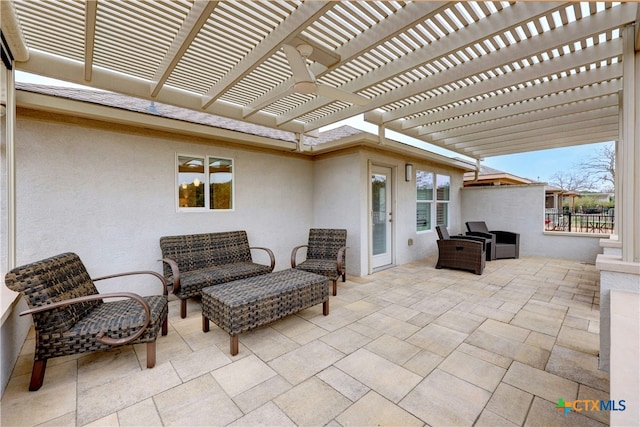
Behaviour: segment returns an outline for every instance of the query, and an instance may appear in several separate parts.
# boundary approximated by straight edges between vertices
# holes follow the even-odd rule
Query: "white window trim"
[[[430,228],[423,230],[417,230],[417,223],[415,226],[415,230],[417,234],[421,234],[435,231],[434,230],[437,225],[437,208],[438,204],[447,204],[447,215],[445,227],[449,228],[450,216],[449,208],[451,200],[451,175],[439,173],[428,170],[417,169],[415,177],[414,197],[416,202],[414,211],[417,216],[417,208],[419,203],[429,203],[430,207],[429,211],[430,217]],[[417,200],[418,173],[430,174],[432,178],[432,200]],[[438,200],[438,176],[447,177],[449,181],[449,200]]]
[[[451,200],[451,175],[449,175],[434,173],[434,219],[433,224],[434,222],[434,227],[441,224],[437,224],[437,204],[447,204],[447,213],[446,224],[442,224],[449,229],[450,217],[450,212],[449,208]],[[437,180],[439,176],[447,177],[449,180],[449,196],[448,200],[438,200],[437,192],[438,184]]]
[[[418,203],[426,203],[430,204],[429,209],[429,219],[430,224],[429,228],[422,230],[417,230],[417,222],[414,226],[415,232],[418,234],[422,234],[432,232],[435,230],[435,209],[436,187],[436,174],[432,171],[418,169],[416,170],[415,179],[414,196],[416,203],[414,211],[414,214],[417,215],[417,209]],[[420,172],[431,175],[433,188],[432,189],[433,198],[430,200],[417,200],[418,173]]]
[[[175,156],[174,173],[175,178],[174,191],[174,203],[176,207],[176,211],[182,213],[201,213],[208,212],[212,213],[229,212],[234,212],[236,205],[236,182],[235,178],[236,166],[235,158],[223,156],[181,153],[176,152]],[[205,182],[202,183],[206,188],[204,193],[205,199],[205,207],[180,207],[179,202],[179,188],[180,184],[179,175],[179,157],[184,157],[203,158],[205,166]],[[231,197],[232,209],[210,209],[210,193],[208,189],[210,176],[208,169],[209,162],[211,158],[229,160],[232,162],[232,184]]]

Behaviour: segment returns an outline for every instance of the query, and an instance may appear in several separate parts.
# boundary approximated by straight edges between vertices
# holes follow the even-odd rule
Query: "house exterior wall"
[[[67,251],[78,252],[92,276],[131,270],[161,270],[159,240],[160,236],[241,229],[247,230],[251,246],[269,246],[275,253],[277,270],[289,268],[291,248],[306,243],[310,227],[344,228],[348,230],[347,273],[354,275],[369,275],[369,168],[371,164],[389,166],[393,171],[394,264],[402,264],[437,254],[435,231],[415,232],[415,177],[407,183],[404,178],[404,165],[408,162],[414,163],[414,169],[449,175],[451,179],[450,223],[456,233],[460,222],[461,170],[425,161],[403,159],[398,156],[367,148],[354,148],[318,157],[314,160],[295,154],[269,152],[158,132],[46,114],[23,114],[17,123],[16,139],[18,211],[17,261],[19,265]],[[177,154],[226,157],[234,160],[235,207],[233,211],[209,212],[177,212],[175,196],[175,163]],[[131,290],[152,294],[157,287],[153,279],[140,283],[139,277]],[[267,262],[266,254],[256,250],[254,257],[257,262]],[[110,284],[99,283],[100,290],[111,288]]]
[[[462,231],[459,229],[461,209],[461,190],[463,186],[463,171],[428,162],[421,161],[416,159],[400,159],[395,165],[397,171],[396,178],[396,185],[397,211],[394,215],[396,238],[396,264],[402,264],[416,261],[429,257],[434,259],[434,264],[438,253],[436,241],[438,238],[435,229],[436,220],[435,213],[432,217],[433,230],[416,232],[416,208],[417,192],[415,175],[417,171],[422,171],[435,174],[446,175],[450,177],[450,196],[447,227],[453,235]],[[411,181],[405,181],[405,163],[411,163],[413,167],[413,175]]]
[[[421,232],[416,232],[416,187],[415,176],[410,182],[405,181],[405,163],[412,163],[414,172],[420,170],[451,176],[451,192],[449,214],[449,219],[457,234],[460,221],[460,191],[463,181],[463,174],[461,170],[415,159],[405,159],[373,149],[362,149],[340,155],[332,155],[314,162],[314,224],[330,224],[335,223],[336,218],[341,218],[348,229],[348,256],[347,260],[349,273],[363,276],[371,273],[370,264],[370,173],[372,165],[389,167],[392,172],[393,201],[391,202],[393,235],[393,265],[399,265],[430,257],[437,257],[437,235],[434,230]]]
[[[360,155],[356,152],[349,152],[344,154],[325,157],[314,161],[313,166],[314,175],[313,184],[313,220],[312,227],[323,228],[342,228],[347,229],[347,254],[346,263],[348,273],[359,276],[363,275],[363,266],[360,254],[362,247],[362,212],[361,208],[362,200],[360,188],[361,176],[358,166]]]
[[[435,231],[416,232],[416,187],[415,178],[407,182],[404,175],[404,164],[411,162],[414,166],[414,171],[422,170],[451,176],[450,224],[455,224],[456,234],[460,220],[460,190],[463,180],[463,171],[431,163],[404,159],[375,150],[364,149],[355,149],[324,156],[314,161],[313,220],[313,227],[344,228],[348,229],[347,273],[362,276],[370,274],[369,244],[370,236],[370,166],[375,165],[389,167],[392,171],[392,183],[394,198],[392,202],[394,247],[394,266],[437,255],[436,235]]]
[[[512,186],[480,187],[467,187],[462,190],[461,230],[466,230],[464,223],[468,221],[485,221],[489,229],[511,231],[520,233],[520,256],[541,256],[555,258],[562,258],[594,263],[597,255],[600,250],[599,241],[603,236],[598,234],[544,232],[545,185],[514,185]]]
[[[205,144],[171,135],[152,133],[126,128],[115,130],[51,121],[18,119],[16,137],[18,213],[17,228],[17,263],[22,264],[66,251],[78,252],[92,276],[131,270],[148,270],[161,271],[159,238],[164,235],[199,233],[243,229],[247,231],[251,246],[267,246],[275,252],[277,270],[289,268],[291,248],[307,238],[309,224],[312,220],[312,162],[306,158],[239,149],[223,144]],[[176,154],[215,155],[234,159],[235,207],[233,211],[193,213],[177,212],[175,192],[176,184],[175,170]],[[254,261],[268,263],[268,257],[261,251],[254,251]],[[135,289],[143,293],[152,292],[153,280],[142,289]]]

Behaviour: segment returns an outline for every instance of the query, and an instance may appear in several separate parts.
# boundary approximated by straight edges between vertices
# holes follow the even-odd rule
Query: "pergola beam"
[[[447,43],[435,43],[427,48],[422,49],[368,73],[345,84],[340,88],[350,92],[357,92],[365,88],[393,78],[403,73],[408,69],[413,69],[453,52],[463,49],[474,44],[479,40],[487,38],[513,28],[534,17],[546,14],[560,7],[558,3],[546,2],[519,2],[497,14],[491,15],[469,27],[464,31],[455,32],[446,36]],[[347,109],[340,117],[342,119],[380,107],[387,103],[390,98],[396,99],[395,91],[385,95],[382,99],[373,99],[370,104],[364,107],[358,106],[353,106]],[[287,115],[282,117],[281,123],[304,115],[316,108],[326,105],[331,102],[319,98],[305,104],[304,108],[299,108]],[[424,91],[424,81],[419,85],[413,85],[412,93],[419,93]],[[323,126],[329,123],[321,122],[315,128]],[[425,20],[430,16],[424,16]]]
[[[25,42],[24,36],[14,8],[13,2],[7,1],[0,1],[0,20],[2,32],[8,45],[14,60],[18,62],[29,60],[29,50]]]
[[[166,87],[154,98],[150,97],[148,80],[134,78],[123,74],[99,68],[93,70],[91,82],[87,82],[83,80],[84,70],[82,64],[76,61],[67,60],[57,56],[32,50],[29,61],[16,64],[20,70],[87,86],[146,99],[190,109],[201,112],[201,97],[196,94],[170,87]],[[237,105],[218,100],[208,108],[207,112],[229,118],[242,120],[242,108]],[[276,127],[274,116],[259,111],[253,117],[252,123],[272,128]],[[303,124],[298,122],[293,122],[279,128],[279,130],[303,133],[304,129]],[[46,69],[46,75],[41,71]]]
[[[622,50],[622,42],[612,42],[612,46],[599,45],[570,55],[566,55],[546,62],[533,65],[525,71],[508,74],[500,77],[487,80],[430,99],[422,102],[424,108],[435,109],[439,107],[444,107],[478,97],[485,96],[490,99],[492,94],[500,90],[526,85],[530,82],[543,79],[549,76],[605,60],[609,58]],[[432,123],[438,121],[437,117],[443,114],[438,112],[407,120],[401,121],[402,128],[406,129]],[[474,113],[486,110],[484,101],[467,103],[465,109],[475,109]],[[535,98],[542,95],[535,95],[530,98],[520,98],[520,100]],[[548,83],[539,83],[540,90]],[[452,112],[448,110],[448,117],[452,116]],[[609,80],[606,76],[600,75],[605,80]],[[518,90],[513,93],[521,92]],[[505,103],[501,105],[509,105]]]
[[[150,83],[150,96],[155,98],[191,44],[207,21],[209,17],[218,5],[218,1],[201,1],[194,2],[179,31],[169,47],[165,56],[159,65]]]
[[[617,115],[619,114],[616,95],[612,95],[585,102],[578,102],[542,110],[538,110],[513,116],[509,116],[504,118],[451,128],[446,130],[426,135],[434,141],[444,140],[451,138],[468,136],[472,137],[480,135],[484,132],[495,131],[501,129],[510,129],[522,124],[527,124],[543,120],[558,118],[564,116],[588,113],[592,113],[597,115],[601,114],[607,116],[611,114]]]
[[[608,107],[614,103],[613,99],[604,99],[608,96],[617,97],[616,93],[622,87],[622,83],[619,79],[614,81],[601,83],[597,85],[588,86],[557,94],[552,97],[547,96],[521,102],[499,108],[494,108],[464,117],[460,117],[443,123],[442,127],[448,126],[447,128],[466,126],[473,124],[486,123],[530,113],[562,107],[578,103],[604,102]],[[419,128],[403,129],[401,120],[386,124],[387,128],[431,142],[433,139],[428,138],[426,134],[422,134]]]
[[[276,28],[257,46],[252,50],[240,61],[202,97],[201,108],[206,110],[227,91],[249,74],[290,40],[294,38],[318,18],[334,6],[333,2],[308,1],[301,4],[296,11],[289,16]],[[242,118],[242,112],[239,117]]]
[[[433,81],[429,87],[440,87],[463,79],[467,76],[475,75],[528,58],[536,54],[550,50],[583,38],[593,34],[592,29],[597,33],[606,31],[610,24],[609,20],[599,19],[600,22],[586,23],[579,34],[575,31],[569,32],[568,27],[562,27],[543,34],[531,40],[526,47],[516,44],[476,59],[455,73],[440,73],[431,77]],[[483,91],[484,93],[525,82],[542,76],[546,76],[613,57],[622,53],[622,42],[618,40],[604,44],[600,44],[530,66],[496,78],[489,79],[454,92],[466,91],[472,93],[478,94],[483,92],[470,89],[480,85],[494,87]],[[384,121],[391,121],[417,114],[427,109],[434,109],[434,104],[440,106],[448,104],[447,96],[443,95],[440,102],[441,96],[437,96],[385,114]],[[405,123],[405,127],[411,127],[418,124],[418,120]],[[459,95],[455,95],[456,100],[463,97]],[[594,28],[590,24],[601,24]],[[584,19],[591,19],[598,15]]]
[[[552,139],[546,140],[534,146],[528,145],[524,143],[519,144],[515,144],[507,149],[500,148],[484,150],[476,150],[466,155],[471,155],[477,158],[483,158],[487,157],[522,153],[534,151],[567,147],[611,141],[616,137],[618,131],[598,131],[597,129],[592,133],[579,132],[573,136],[562,135]]]
[[[584,127],[597,123],[603,125],[616,124],[618,121],[618,109],[614,106],[606,109],[593,109],[585,112],[568,115],[558,115],[559,111],[553,111],[555,114],[548,118],[542,119],[538,118],[535,113],[524,116],[528,119],[519,124],[515,124],[507,127],[496,127],[492,129],[462,136],[445,138],[434,140],[434,143],[448,147],[452,146],[457,149],[478,146],[482,145],[486,142],[500,142],[507,143],[515,137],[522,138],[533,134],[541,136],[545,135],[543,131],[549,129],[553,132],[563,132],[567,126],[574,126],[577,124]]]
[[[481,123],[490,120],[495,120],[495,115],[490,119],[485,119],[485,114],[495,111],[503,113],[503,118],[517,114],[506,109],[496,110],[504,107],[533,101],[550,93],[558,94],[589,86],[609,80],[622,78],[622,64],[613,64],[613,65],[572,75],[561,79],[556,79],[545,83],[526,87],[506,93],[499,97],[490,97],[482,101],[482,110],[478,111],[478,107],[471,103],[462,105],[454,108],[455,120],[450,120],[440,112],[433,113],[429,124],[418,127],[420,135],[429,135],[450,130],[451,128]],[[621,82],[612,83],[610,91],[618,91],[621,87]],[[404,123],[396,123],[399,129],[404,129]],[[576,102],[574,97],[570,102]]]
[[[92,75],[95,40],[95,32],[97,12],[97,0],[87,0],[85,3],[85,38],[84,45],[85,49],[84,56],[84,81],[91,81]]]
[[[412,2],[393,15],[381,22],[378,26],[372,27],[357,37],[347,42],[334,52],[341,58],[341,63],[346,63],[370,50],[370,46],[375,46],[391,39],[404,31],[433,16],[447,6],[447,2]],[[278,123],[285,123],[334,101],[319,97],[305,104],[304,108],[299,108],[291,114],[282,117]],[[256,106],[264,101],[294,84],[293,78],[290,78],[255,101]],[[318,79],[332,70],[315,63],[310,66],[310,70]]]
[[[585,118],[570,118],[564,117],[560,118],[551,126],[547,127],[542,123],[537,123],[539,127],[538,129],[533,128],[517,130],[500,134],[494,137],[484,136],[475,140],[456,142],[449,142],[457,150],[464,150],[479,151],[488,149],[499,148],[503,145],[508,144],[517,145],[521,143],[529,144],[539,141],[543,144],[559,135],[566,137],[578,136],[586,131],[590,131],[599,132],[603,131],[612,132],[617,132],[617,116],[610,116],[587,119]],[[449,143],[446,148],[450,148]]]
[[[557,117],[555,124],[569,123],[576,118],[574,113],[585,111],[597,110],[604,116],[609,116],[617,104],[618,94],[612,89],[621,85],[620,81],[609,82],[609,87],[605,84],[598,85],[557,95],[553,97],[546,97],[516,105],[503,109],[498,109],[483,113],[483,117],[478,119],[478,123],[490,129],[502,129],[500,135],[509,134],[511,127],[523,123],[546,117]],[[487,154],[474,151],[460,149],[451,144],[447,145],[438,140],[424,135],[420,135],[417,128],[406,130],[389,128],[410,137],[442,147],[461,154],[477,158],[486,156]],[[502,142],[500,151],[496,150],[490,155],[502,155],[526,151],[526,149],[512,150],[516,146],[512,141],[525,141],[515,131],[511,139],[507,138],[507,142]],[[545,135],[547,127],[540,125],[534,134],[541,135],[529,140],[531,146],[542,139],[545,143],[558,140]],[[588,142],[601,142],[605,140],[594,140],[588,135]],[[452,126],[460,120],[451,120]],[[617,134],[607,140],[617,139]],[[469,146],[473,143],[474,139],[469,139]],[[468,126],[473,131],[475,126]],[[478,132],[477,136],[481,137],[482,133]],[[580,129],[586,133],[585,127]],[[547,128],[553,130],[553,127]]]
[[[461,80],[483,71],[492,70],[499,66],[510,65],[515,62],[525,59],[529,59],[532,55],[546,52],[584,38],[605,32],[613,28],[618,28],[634,20],[628,15],[633,9],[626,3],[598,14],[581,19],[581,26],[566,25],[539,35],[528,40],[526,44],[515,44],[475,59],[464,66],[454,67],[447,72],[435,74],[429,78],[408,84],[388,93],[381,99],[373,99],[371,103],[365,107],[355,106],[334,114],[329,118],[321,119],[306,125],[306,129],[315,129],[329,124],[337,120],[345,119],[354,115],[397,102],[425,92],[425,87],[435,88]],[[425,108],[425,103],[412,103],[408,106],[382,113],[382,124],[422,112]],[[511,75],[507,75],[491,80],[502,82]],[[590,54],[581,54],[584,50],[579,52],[572,52],[570,56],[578,55],[583,57]],[[497,88],[510,86],[491,82]],[[356,79],[348,85],[344,85],[344,89],[349,90]],[[472,91],[469,86],[453,92],[458,92],[466,90]],[[537,65],[543,64],[548,67],[553,61],[546,61]],[[605,47],[601,49],[585,49],[600,53]],[[381,68],[389,73],[392,66]],[[436,96],[431,102],[437,102],[441,105]],[[610,46],[613,41],[609,41],[604,46]],[[518,76],[512,79],[523,81]],[[521,74],[515,71],[512,75]],[[368,75],[375,75],[375,71]],[[376,77],[376,81],[382,80]],[[459,99],[463,97],[455,95]]]

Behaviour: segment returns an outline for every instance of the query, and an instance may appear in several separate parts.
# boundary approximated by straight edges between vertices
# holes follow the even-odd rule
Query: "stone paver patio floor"
[[[339,282],[337,296],[330,299],[330,316],[324,317],[320,305],[240,336],[240,353],[230,357],[228,335],[212,324],[210,333],[202,333],[199,301],[190,300],[187,319],[180,319],[178,300],[170,301],[169,335],[157,341],[157,365],[146,370],[145,345],[116,348],[112,351],[49,360],[43,388],[36,392],[27,392],[34,352],[34,334],[30,333],[0,404],[2,426],[62,425],[66,426],[221,425],[287,425],[518,426],[572,426],[609,425],[607,411],[564,412],[556,408],[559,397],[567,401],[609,399],[609,375],[597,369],[599,345],[599,276],[593,265],[555,259],[526,258],[488,262],[483,276],[460,271],[434,269],[435,259],[427,259],[382,271],[367,277],[349,277],[346,283]]]

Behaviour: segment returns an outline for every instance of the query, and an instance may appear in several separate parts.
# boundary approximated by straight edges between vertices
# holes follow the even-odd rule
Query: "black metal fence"
[[[613,208],[609,212],[595,213],[546,212],[545,216],[545,231],[561,231],[572,232],[595,233],[611,234],[613,232],[614,222]]]

